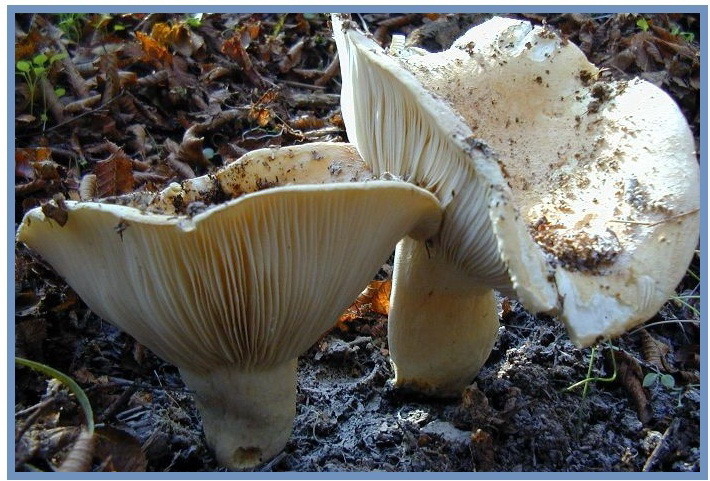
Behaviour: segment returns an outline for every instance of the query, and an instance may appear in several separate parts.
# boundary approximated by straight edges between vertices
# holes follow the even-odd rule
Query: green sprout
[[[16,63],[16,74],[21,75],[25,81],[29,91],[30,105],[30,113],[33,114],[33,109],[35,101],[35,97],[38,85],[42,78],[46,78],[48,70],[54,62],[61,60],[67,57],[66,53],[55,54],[51,58],[42,53],[35,56],[30,60],[21,60]],[[56,89],[57,96],[62,96],[67,92],[63,89]],[[46,99],[44,99],[45,107],[46,114]]]
[[[58,15],[59,19],[58,26],[67,37],[76,42],[80,40],[82,33],[82,23],[85,19],[87,15],[80,13],[62,13]]]
[[[690,32],[683,31],[679,25],[672,23],[671,26],[671,34],[675,36],[683,38],[687,42],[693,42],[695,38],[694,33]]]
[[[185,17],[185,24],[194,29],[199,28],[202,24],[203,13],[197,13],[193,14],[187,14]]]
[[[612,351],[611,359],[613,367],[613,372],[611,376],[606,378],[598,377],[592,375],[593,367],[597,349],[596,346],[592,346],[586,378],[567,387],[564,391],[570,391],[580,386],[583,386],[582,396],[583,400],[587,396],[590,382],[612,382],[616,380],[617,372],[616,360],[613,351],[615,348],[609,341],[608,346]]]
[[[636,22],[637,27],[641,29],[641,30],[645,32],[649,30],[650,26],[650,25],[647,19],[643,17],[640,17]]]
[[[81,407],[85,418],[88,432],[93,435],[94,429],[94,420],[93,411],[88,398],[83,389],[77,384],[75,380],[63,373],[51,367],[41,363],[18,357],[15,357],[15,363],[22,366],[28,367],[55,379],[63,384],[75,395],[76,399]]]

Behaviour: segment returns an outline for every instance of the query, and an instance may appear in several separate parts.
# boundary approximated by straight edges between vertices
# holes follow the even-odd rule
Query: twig
[[[288,454],[284,450],[270,461],[264,465],[258,470],[261,472],[268,471],[272,471],[274,466],[281,462],[287,455]]]
[[[643,325],[627,333],[627,335],[631,335],[644,329],[650,327],[658,325],[676,323],[694,323],[699,324],[700,322],[699,320],[685,319],[674,319],[668,320],[658,321]]]
[[[45,133],[50,132],[64,126],[76,121],[87,115],[93,114],[106,108],[110,104],[122,97],[125,91],[121,91],[119,94],[109,100],[104,104],[94,109],[85,112],[65,121],[55,125],[45,130]]]
[[[282,83],[288,85],[295,87],[314,90],[325,90],[326,87],[320,85],[314,84],[309,84],[296,81],[286,80],[281,80]]]
[[[48,409],[56,400],[56,395],[52,395],[51,397],[29,408],[22,411],[16,413],[16,416],[20,416],[29,411],[36,409],[27,419],[20,430],[15,435],[16,442],[21,439],[28,429],[34,424],[38,417]]]
[[[194,393],[194,391],[188,389],[183,387],[167,386],[163,386],[157,387],[149,384],[141,383],[136,382],[121,378],[115,377],[109,377],[108,380],[113,383],[118,385],[133,386],[137,388],[152,391],[170,391],[182,393]]]
[[[123,405],[126,404],[131,397],[137,390],[137,386],[131,385],[112,403],[108,407],[98,418],[99,422],[104,422],[109,419],[112,418]]]
[[[608,222],[623,223],[637,225],[654,226],[682,217],[696,213],[699,211],[699,207],[690,211],[674,215],[661,220],[660,221],[652,222],[635,221],[625,220],[612,219]]]
[[[671,447],[666,447],[666,443],[669,438],[675,434],[680,424],[680,420],[676,417],[671,424],[666,430],[659,441],[659,442],[646,461],[642,469],[643,472],[647,472],[658,462],[660,457],[666,453]]]

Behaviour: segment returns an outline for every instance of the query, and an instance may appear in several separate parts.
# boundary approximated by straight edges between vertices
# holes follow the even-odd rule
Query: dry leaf
[[[249,116],[250,120],[255,121],[259,126],[263,127],[267,126],[270,122],[272,117],[270,109],[266,108],[258,107],[254,107],[249,111]]]
[[[477,429],[471,436],[474,458],[477,465],[477,471],[490,471],[494,469],[495,465],[495,450],[492,436],[487,432],[481,429]]]
[[[301,61],[302,53],[305,46],[305,40],[300,40],[290,48],[286,53],[279,63],[279,68],[281,73],[285,73],[289,71]]]
[[[321,128],[325,126],[325,121],[313,115],[307,114],[296,118],[290,121],[291,127],[297,130],[309,130]]]
[[[233,36],[224,42],[221,49],[225,54],[237,62],[244,72],[249,80],[256,86],[262,86],[264,81],[259,73],[254,68],[250,58],[243,45],[241,32],[236,32]]]
[[[96,382],[96,377],[84,366],[73,372],[73,377],[77,382],[85,384],[92,384]]]
[[[97,191],[98,197],[104,197],[117,195],[132,192],[134,185],[134,181],[132,169],[132,161],[120,148],[110,155],[108,159],[97,162],[94,172],[97,177]]]
[[[652,416],[647,395],[643,387],[643,372],[637,361],[631,356],[623,351],[611,351],[611,355],[615,357],[617,368],[617,382],[624,387],[636,408],[637,414],[640,421],[645,425],[651,421]]]
[[[42,205],[41,209],[44,215],[48,218],[55,220],[59,225],[63,227],[68,220],[68,211],[64,202],[63,198],[55,196],[53,200]]]
[[[389,301],[391,290],[391,279],[380,281],[372,281],[351,306],[342,314],[338,320],[338,325],[360,317],[367,312],[372,312],[383,315],[388,315],[390,306]]]
[[[665,361],[665,357],[670,351],[670,347],[664,343],[654,338],[644,329],[640,330],[642,346],[642,352],[645,360],[657,367],[659,371],[674,372],[675,370],[669,369]]]
[[[181,36],[184,35],[184,26],[179,24],[171,26],[164,22],[159,22],[154,24],[149,37],[151,37],[162,45],[167,46],[175,43],[179,41]]]
[[[42,39],[42,37],[38,30],[32,29],[25,37],[15,42],[15,62],[23,59],[30,58],[38,53],[39,49],[39,44]]]
[[[252,22],[248,23],[244,30],[245,30],[251,40],[257,39],[261,30],[261,22],[259,21],[254,21],[256,22]]]
[[[184,23],[179,23],[172,26],[164,22],[159,22],[153,26],[150,36],[159,43],[164,46],[171,46],[179,53],[186,56],[190,56],[196,51],[204,46],[204,39],[190,30]]]
[[[33,180],[37,172],[37,168],[42,166],[36,163],[40,162],[51,161],[51,149],[44,147],[30,147],[26,148],[15,148],[15,175],[29,180]],[[43,178],[41,174],[39,178]]]
[[[147,460],[141,448],[141,445],[135,437],[125,431],[106,426],[96,430],[96,437],[95,455],[99,460],[103,467],[102,471],[119,472],[141,472],[147,470]]]
[[[279,95],[279,89],[269,89],[263,94],[255,104],[255,105],[259,105],[268,104],[274,102],[278,99]]]
[[[143,60],[161,67],[165,64],[172,64],[172,56],[167,49],[156,40],[151,37],[140,32],[135,32],[136,37],[140,43],[144,53]]]

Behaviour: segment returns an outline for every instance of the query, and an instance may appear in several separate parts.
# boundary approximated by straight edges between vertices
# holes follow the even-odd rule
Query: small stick
[[[71,123],[76,121],[83,117],[97,112],[102,110],[110,104],[121,98],[121,97],[125,91],[123,91],[108,101],[104,104],[94,109],[85,112],[65,121],[55,125],[45,130],[45,133],[52,131]]]
[[[674,435],[680,425],[680,421],[677,417],[666,430],[659,441],[659,442],[645,463],[642,469],[643,472],[647,472],[658,462],[660,457],[671,448],[665,446],[669,438]]]
[[[51,396],[51,397],[41,402],[36,405],[15,414],[18,416],[24,413],[33,409],[37,409],[28,417],[21,429],[16,433],[16,441],[18,441],[35,422],[39,416],[47,410],[56,400],[55,394]]]
[[[129,386],[114,402],[110,404],[106,410],[99,416],[99,421],[104,422],[112,418],[123,405],[127,403],[130,398],[137,390],[137,386],[135,384]]]
[[[699,211],[699,207],[690,211],[674,215],[656,222],[631,221],[627,220],[619,220],[615,219],[609,220],[609,222],[622,223],[637,225],[654,226],[682,217],[696,213]]]
[[[315,84],[313,85],[296,81],[286,80],[282,80],[281,82],[285,84],[290,86],[308,89],[315,90],[323,90],[326,88],[323,86]]]
[[[262,467],[258,470],[261,472],[267,471],[271,471],[275,465],[276,465],[284,459],[287,455],[286,451],[282,451],[282,452],[267,463]]]

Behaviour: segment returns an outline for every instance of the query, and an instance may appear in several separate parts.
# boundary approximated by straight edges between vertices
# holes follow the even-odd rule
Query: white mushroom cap
[[[482,282],[519,298],[530,311],[560,313],[573,340],[582,346],[620,333],[652,316],[680,282],[698,240],[699,177],[692,136],[679,108],[663,91],[644,81],[616,82],[598,80],[598,71],[577,47],[545,29],[512,19],[496,18],[470,30],[446,52],[425,55],[403,51],[398,58],[390,55],[336,14],[333,23],[343,71],[343,112],[348,134],[375,173],[387,170],[434,191],[447,209],[439,240],[448,260]],[[454,184],[475,191],[464,200]]]
[[[226,179],[245,174],[245,184],[230,183],[235,192],[245,192],[256,186],[248,182],[271,172],[310,170],[299,161],[315,152],[327,167],[309,169],[319,175],[303,175],[301,181],[325,182],[328,166],[337,161],[362,173],[354,176],[371,177],[351,145],[333,144],[255,151],[217,174],[171,186],[145,205],[132,196],[128,202],[141,207],[93,202],[67,202],[68,220],[63,227],[45,216],[39,208],[26,213],[16,238],[38,252],[62,275],[94,312],[130,333],[157,354],[180,367],[187,383],[196,389],[208,437],[222,463],[239,468],[277,453],[288,437],[295,407],[284,415],[280,404],[295,406],[295,359],[331,326],[388,257],[399,239],[411,232],[423,239],[436,233],[442,215],[436,198],[421,188],[399,181],[380,181],[287,185],[250,193],[210,206],[192,217],[175,213],[176,196],[189,194],[194,201],[209,198],[195,194],[197,185],[209,192],[216,179]],[[260,411],[262,418],[236,419],[245,414],[228,410],[230,391],[254,404],[244,411]],[[257,388],[255,378],[278,386]],[[328,173],[332,181],[349,180]],[[293,378],[283,380],[283,372],[290,372]],[[270,412],[269,402],[280,405]],[[150,212],[165,209],[167,214]]]

